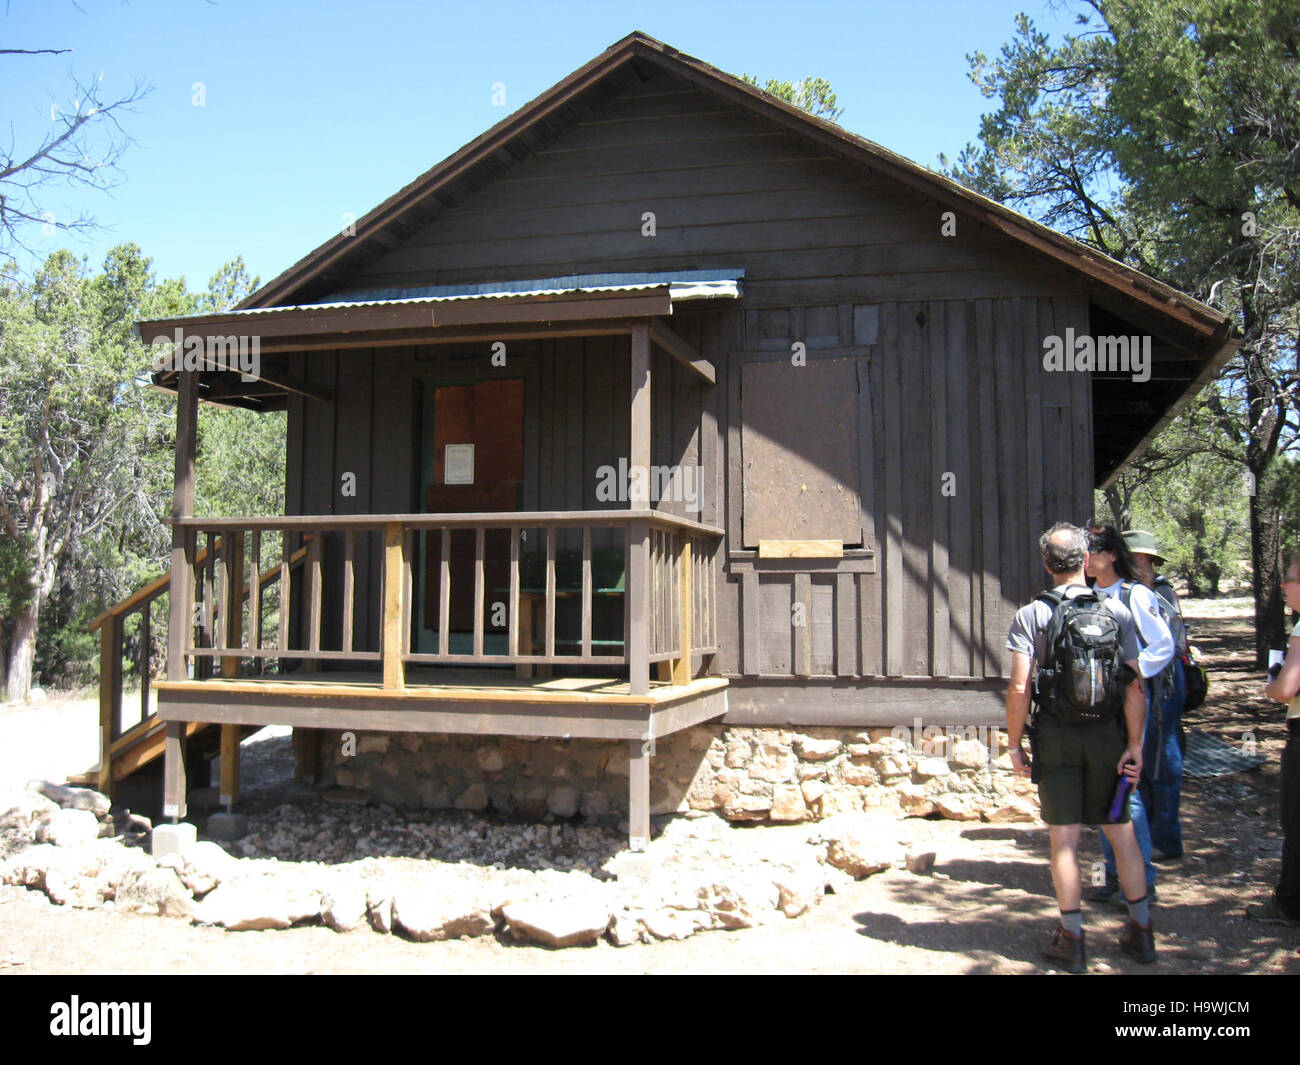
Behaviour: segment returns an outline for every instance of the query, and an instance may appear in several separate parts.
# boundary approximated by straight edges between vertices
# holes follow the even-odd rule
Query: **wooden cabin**
[[[629,833],[636,847],[648,837],[652,740],[701,724],[796,727],[1000,723],[1009,618],[1043,583],[1036,538],[1051,522],[1087,518],[1095,489],[1116,474],[1216,372],[1232,351],[1227,320],[1214,309],[639,32],[631,34],[416,180],[225,314],[139,323],[143,341],[204,337],[202,358],[154,375],[179,398],[171,576],[105,617],[104,786],[165,751],[165,814],[186,815],[184,745],[209,725],[222,726],[223,794],[233,800],[240,728],[277,723],[312,729],[613,739],[627,744]],[[286,514],[217,519],[193,514],[196,403],[204,401],[287,413]],[[119,725],[122,619],[162,594],[170,595],[167,680],[155,683],[158,711],[125,736]],[[1150,358],[1142,372],[1044,368],[1054,339],[1127,338]],[[250,375],[221,357],[237,337],[256,338],[260,362]]]

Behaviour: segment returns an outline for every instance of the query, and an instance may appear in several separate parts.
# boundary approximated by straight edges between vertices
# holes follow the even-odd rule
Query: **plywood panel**
[[[831,539],[854,545],[861,542],[861,507],[858,495],[857,410],[857,371],[853,359],[826,359],[795,367],[784,361],[745,364],[742,376],[742,430],[744,531],[745,547],[756,547],[759,540],[800,540]]]

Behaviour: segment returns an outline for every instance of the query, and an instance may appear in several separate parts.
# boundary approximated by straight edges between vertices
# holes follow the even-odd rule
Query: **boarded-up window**
[[[809,359],[806,365],[794,366],[787,360],[747,363],[742,366],[741,395],[743,510],[743,540],[746,548],[757,547],[759,540],[842,540],[846,546],[863,544],[863,518],[859,492],[858,366],[855,358],[836,359]]]

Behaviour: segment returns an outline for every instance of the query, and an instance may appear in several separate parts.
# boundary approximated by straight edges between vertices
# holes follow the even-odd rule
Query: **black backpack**
[[[1104,597],[1090,589],[1070,597],[1057,587],[1035,597],[1052,605],[1053,613],[1046,633],[1045,654],[1034,680],[1033,699],[1039,707],[1065,724],[1084,725],[1117,719],[1123,704],[1124,675],[1129,672],[1122,661],[1121,632],[1118,620],[1104,605]]]

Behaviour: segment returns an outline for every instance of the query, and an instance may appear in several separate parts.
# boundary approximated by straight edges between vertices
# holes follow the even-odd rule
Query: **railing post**
[[[172,532],[168,642],[168,680],[183,681],[187,679],[185,648],[189,641],[192,621],[191,594],[193,583],[190,529],[174,525]],[[193,514],[197,403],[197,372],[179,372],[176,430],[174,492],[172,512],[173,519],[188,518]]]
[[[649,690],[649,526],[645,518],[629,522],[627,529],[627,557],[626,594],[628,619],[627,657],[628,655],[630,693],[636,695],[646,694]]]
[[[100,683],[100,740],[101,756],[97,781],[97,788],[101,793],[108,794],[112,786],[111,767],[111,745],[116,733],[121,711],[122,681],[121,665],[123,622],[121,615],[111,613],[104,621],[101,628]]]
[[[678,685],[689,684],[692,674],[692,549],[690,536],[683,530],[679,535],[679,550],[677,562],[679,573],[678,583],[679,599],[678,603],[680,650],[679,657],[673,662],[672,683]]]
[[[221,627],[224,633],[223,648],[238,649],[242,647],[243,617],[244,549],[243,531],[234,531],[222,536],[222,553],[225,558],[223,598],[222,609],[225,619]],[[240,659],[239,655],[228,655],[221,658],[221,672],[224,677],[235,677],[239,674]]]
[[[382,635],[383,685],[385,689],[402,689],[405,685],[402,622],[404,614],[405,566],[405,538],[402,523],[390,522],[385,525],[384,581],[384,602]]]

